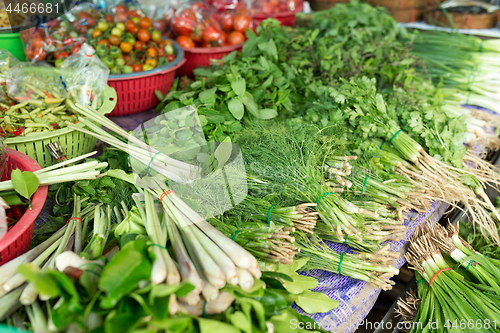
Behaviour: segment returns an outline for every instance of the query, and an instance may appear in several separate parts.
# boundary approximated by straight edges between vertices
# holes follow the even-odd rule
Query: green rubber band
[[[82,271],[93,274],[97,277],[98,277],[99,279],[100,275],[96,273],[97,272],[90,270],[86,269]]]
[[[204,302],[203,310],[202,314],[204,318],[207,318],[206,313],[206,307],[207,301]]]
[[[149,172],[150,167],[152,162],[156,157],[156,156],[162,152],[158,151],[152,158],[149,163],[146,170],[146,174],[150,173]]]
[[[368,178],[368,174],[367,176],[366,174],[364,182],[362,189],[360,193],[355,199],[356,200],[361,196],[363,195],[367,182]]]
[[[389,141],[391,144],[392,142],[392,140],[403,130],[401,129],[399,130],[393,135]]]
[[[343,244],[346,245],[348,237],[348,234],[347,236],[346,234],[345,239]]]
[[[422,282],[423,282],[427,281],[425,279],[421,279],[416,282],[417,284],[417,285]]]
[[[230,238],[230,239],[234,241],[236,237],[240,231],[240,229],[237,229]]]
[[[268,212],[267,219],[268,224],[271,225],[271,215],[272,209],[277,205],[272,205],[269,210]]]
[[[335,192],[327,192],[323,194],[320,198],[315,201],[315,203],[317,203],[322,199],[328,195],[333,194],[335,194]]]
[[[146,247],[150,247],[155,246],[165,250],[167,251],[169,250],[165,247],[161,245],[153,243],[150,244]]]
[[[386,141],[384,140],[383,140],[380,146],[380,149],[378,150],[382,150],[383,147]]]
[[[342,266],[344,252],[342,252],[340,256],[340,259],[338,269],[338,273],[341,274],[341,264]]]
[[[466,99],[466,103],[464,104],[468,105],[469,99],[472,92],[473,91],[469,91],[469,93]]]
[[[467,266],[466,269],[468,272],[471,265],[474,261],[475,260],[471,260]]]

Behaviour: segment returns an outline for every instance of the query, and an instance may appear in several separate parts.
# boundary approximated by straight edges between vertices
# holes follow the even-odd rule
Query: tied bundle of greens
[[[498,298],[500,291],[498,261],[487,257],[480,253],[475,251],[471,246],[458,236],[458,228],[451,225],[446,229],[439,225],[429,227],[418,229],[411,239],[409,250],[405,256],[409,263],[416,271],[418,282],[418,298],[412,294],[405,300],[398,301],[399,311],[405,321],[410,324],[411,332],[452,332],[469,327],[475,328],[485,332],[498,332],[497,322],[500,312],[500,303]],[[482,326],[474,326],[479,322]]]

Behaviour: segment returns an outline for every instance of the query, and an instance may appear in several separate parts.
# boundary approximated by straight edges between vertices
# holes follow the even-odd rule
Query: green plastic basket
[[[18,60],[22,61],[26,61],[24,50],[24,45],[20,37],[20,32],[13,33],[5,32],[0,29],[0,47],[7,50],[15,56]]]
[[[8,148],[16,150],[34,159],[42,168],[50,166],[57,162],[50,154],[46,146],[48,143],[59,141],[66,154],[67,158],[69,159],[83,155],[92,151],[96,145],[97,139],[92,136],[70,128],[65,128],[45,133],[37,133],[22,137],[9,138],[4,141]],[[117,102],[117,95],[115,89],[107,86],[103,93],[104,101],[98,112],[102,114],[110,113],[114,108]]]

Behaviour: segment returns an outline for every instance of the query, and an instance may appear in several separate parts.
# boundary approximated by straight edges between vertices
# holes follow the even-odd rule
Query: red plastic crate
[[[32,195],[32,203],[31,210],[27,210],[22,217],[4,236],[0,241],[0,266],[11,260],[21,255],[29,250],[35,224],[35,220],[44,206],[47,196],[48,190],[48,186],[42,186]],[[26,155],[12,149],[8,149],[9,159],[8,157],[7,166],[2,176],[2,180],[6,180],[10,179],[10,174],[12,170],[19,169],[22,171],[36,171],[41,169],[39,165],[32,159]]]
[[[138,113],[149,110],[157,106],[160,102],[155,93],[155,89],[166,95],[172,86],[176,74],[176,70],[184,64],[185,60],[182,59],[175,65],[159,71],[152,70],[146,72],[142,75],[130,77],[128,76],[121,78],[110,77],[108,80],[108,85],[116,90],[117,96],[117,103],[115,109],[107,116],[123,116]]]
[[[193,76],[193,70],[199,67],[209,67],[211,59],[220,59],[234,51],[238,51],[242,49],[243,44],[238,45],[234,45],[218,47],[206,48],[194,47],[196,48],[188,48],[184,49],[186,62],[177,72],[178,76]]]

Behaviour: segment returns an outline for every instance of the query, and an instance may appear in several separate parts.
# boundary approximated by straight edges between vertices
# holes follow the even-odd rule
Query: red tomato
[[[139,26],[143,29],[149,29],[151,27],[152,23],[152,22],[148,17],[144,17],[139,20]]]
[[[165,55],[165,50],[163,48],[159,48],[158,51],[158,56],[160,57],[164,57]]]
[[[219,22],[221,26],[224,31],[229,32],[233,30],[234,15],[230,11],[226,11],[222,13],[219,18]]]
[[[110,14],[106,14],[108,15],[105,15],[104,19],[109,23],[109,22],[113,22],[113,16]]]
[[[181,36],[177,37],[176,41],[181,47],[186,48],[191,48],[195,47],[195,45],[192,39],[186,36]]]
[[[166,57],[169,62],[173,61],[175,58],[175,56],[173,55],[167,55]]]
[[[132,10],[128,10],[127,13],[128,18],[137,17],[139,17],[138,13],[136,12],[138,11]]]
[[[65,51],[60,53],[59,52],[56,56],[56,59],[66,58],[69,57],[69,53]]]
[[[139,72],[143,70],[143,66],[140,64],[135,64],[133,65],[132,66],[133,72]]]
[[[235,13],[235,15],[249,15],[249,12],[247,8],[243,5],[239,7],[238,8]]]
[[[25,48],[25,54],[27,59],[30,60],[33,58],[34,52],[32,46]]]
[[[33,39],[32,44],[34,48],[43,48],[45,45],[44,40],[42,39],[43,38],[37,37]]]
[[[114,18],[114,21],[117,22],[126,22],[128,19],[128,17],[126,13],[117,13]]]
[[[245,37],[241,32],[237,31],[233,31],[227,35],[227,43],[230,45],[235,45],[243,43],[245,41]]]
[[[83,21],[87,19],[88,17],[92,17],[87,12],[83,11],[82,11],[77,14],[77,21]]]
[[[60,21],[58,19],[54,19],[50,21],[47,24],[47,28],[51,29],[55,29],[56,28],[60,25]]]
[[[133,34],[135,34],[137,33],[139,29],[135,23],[131,20],[129,20],[125,23],[125,27],[127,31]]]
[[[44,49],[40,48],[35,48],[33,52],[33,59],[36,59],[37,61],[41,61],[45,60],[46,56],[46,53]]]
[[[74,41],[72,37],[68,37],[68,38],[63,39],[63,45],[68,46],[74,44]]]
[[[134,49],[138,51],[142,51],[144,49],[145,45],[144,43],[140,41],[136,41],[134,45]]]
[[[195,43],[201,43],[202,41],[203,32],[205,28],[205,26],[203,23],[199,22],[196,25],[196,27],[191,34],[190,37]]]
[[[142,29],[138,31],[137,36],[140,41],[145,42],[149,41],[151,37],[149,33],[146,29]]]
[[[213,46],[219,46],[224,44],[226,39],[225,33],[213,26],[208,26],[203,32],[203,40],[204,42]]]
[[[45,37],[45,43],[47,46],[51,46],[55,45],[55,40],[49,35]]]
[[[267,2],[262,8],[262,12],[265,14],[273,14],[275,10],[275,5],[269,2]]]
[[[191,10],[187,9],[182,11],[179,15],[174,18],[172,22],[174,32],[178,35],[188,36],[192,33],[194,28],[197,21],[196,16]]]
[[[238,15],[234,17],[234,20],[233,27],[235,31],[240,31],[238,32],[244,33],[247,28],[248,30],[251,26],[251,18],[247,15]]]
[[[124,55],[123,59],[125,60],[125,64],[129,64],[130,63],[132,58],[131,59],[131,55],[127,55],[129,54],[125,55]]]
[[[24,30],[20,32],[20,37],[25,43],[29,41],[30,39],[30,37],[29,30]]]
[[[126,5],[120,4],[115,7],[115,12],[118,13],[126,13],[127,11],[126,7],[124,6]]]
[[[74,54],[80,51],[81,47],[81,44],[75,44],[75,45],[71,51],[71,54]]]
[[[287,5],[288,4],[282,3],[281,2],[278,6],[279,13],[280,12],[288,11],[290,10]]]
[[[33,27],[29,29],[29,35],[32,39],[37,37],[41,37],[41,38],[45,37],[45,35],[44,31],[40,28]]]
[[[149,57],[156,58],[158,55],[158,50],[157,50],[153,47],[149,47],[146,51],[146,55]]]

